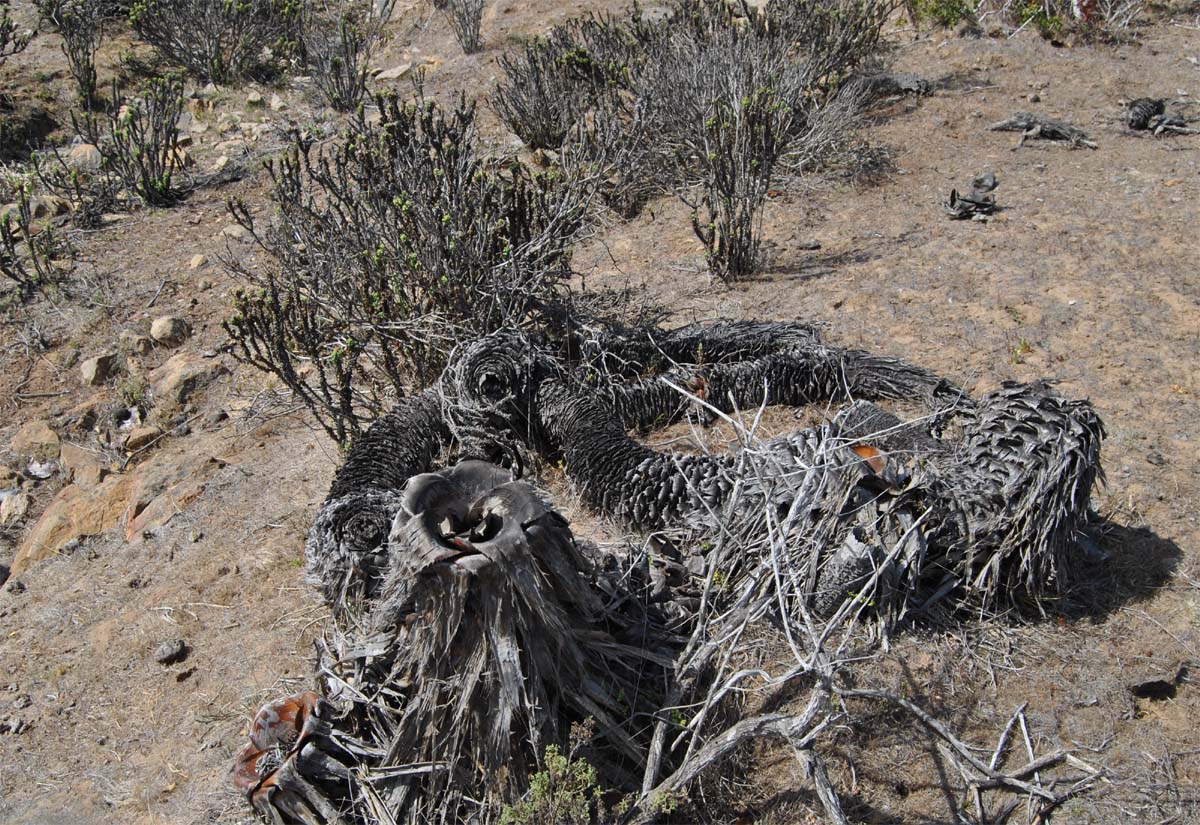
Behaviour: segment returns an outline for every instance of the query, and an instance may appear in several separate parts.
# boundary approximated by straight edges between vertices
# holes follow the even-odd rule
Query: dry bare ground
[[[1056,810],[1051,822],[1184,823],[1200,819],[1200,752],[1194,732],[1200,708],[1200,465],[1194,459],[1200,388],[1200,137],[1145,138],[1125,128],[1121,100],[1148,95],[1173,98],[1193,116],[1200,115],[1200,38],[1195,11],[1140,28],[1130,42],[1062,48],[1032,33],[976,39],[897,28],[889,37],[896,66],[933,81],[932,96],[900,98],[878,112],[861,136],[891,163],[786,182],[772,197],[765,215],[771,262],[763,276],[728,288],[709,284],[684,206],[662,198],[631,224],[613,224],[576,251],[574,266],[587,286],[637,285],[669,303],[677,319],[772,318],[822,322],[833,342],[906,358],[982,391],[1006,379],[1056,378],[1064,395],[1091,399],[1109,430],[1103,454],[1108,483],[1095,492],[1094,506],[1115,525],[1089,580],[1041,621],[1005,621],[905,632],[861,673],[939,714],[969,741],[990,747],[1016,708],[1026,707],[1021,749],[1071,748],[1106,772],[1092,790]],[[340,458],[337,450],[271,381],[220,352],[233,281],[216,262],[218,255],[253,256],[249,246],[223,236],[225,198],[234,194],[267,209],[262,174],[222,188],[195,191],[181,206],[127,216],[80,240],[73,298],[39,301],[2,319],[0,446],[28,422],[48,420],[63,440],[94,448],[94,434],[75,423],[87,406],[102,413],[173,355],[230,369],[180,405],[159,402],[150,419],[166,426],[183,414],[191,433],[173,432],[131,462],[184,468],[204,484],[190,504],[166,499],[172,518],[129,536],[124,522],[32,566],[0,589],[0,719],[22,724],[0,735],[0,821],[16,823],[249,822],[229,782],[231,760],[259,703],[312,683],[312,646],[326,612],[301,572],[304,534]],[[952,822],[963,784],[919,727],[891,710],[864,703],[853,708],[830,768],[854,822]],[[439,14],[401,3],[380,68],[429,60],[431,92],[491,89],[504,47],[594,4],[489,3],[483,21],[484,52],[464,57]],[[764,749],[740,755],[742,769],[700,785],[720,822],[816,822],[821,810],[790,757]],[[332,120],[295,85],[276,89],[287,109],[246,109],[246,89],[221,89],[191,150],[201,168],[237,149],[216,143],[250,134],[250,119],[266,123],[246,145],[251,155],[278,147],[283,124]],[[117,346],[121,330],[146,331],[151,318],[173,313],[187,318],[194,332],[183,348],[127,357],[123,372],[103,387],[80,386],[78,361]],[[9,89],[61,109],[69,94],[56,38],[47,32],[0,71]],[[1033,141],[1014,151],[1016,135],[985,128],[1023,108],[1082,126],[1100,147],[1094,151]],[[1001,212],[988,222],[948,221],[940,205],[950,190],[994,170]],[[7,562],[64,483],[61,474],[30,488],[32,510],[0,533],[0,561]],[[187,657],[168,666],[154,661],[159,643],[184,638]],[[244,113],[242,131],[222,135],[216,119],[224,111]],[[114,66],[119,41],[102,56],[102,76]],[[494,145],[512,148],[492,120]],[[17,14],[32,21],[30,3],[16,3]],[[193,271],[188,262],[199,253],[211,260]],[[1011,821],[1030,821],[1023,801]],[[602,529],[577,520],[579,534]]]

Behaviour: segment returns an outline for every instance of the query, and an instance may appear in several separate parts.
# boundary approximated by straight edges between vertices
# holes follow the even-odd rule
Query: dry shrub
[[[179,132],[177,123],[183,108],[182,81],[177,78],[155,78],[138,97],[124,98],[118,85],[113,81],[111,110],[100,115],[86,111],[82,120],[72,117],[76,131],[102,152],[104,171],[116,176],[128,191],[150,206],[170,206],[184,194],[176,179],[183,163],[178,142]]]
[[[760,219],[768,187],[782,157],[819,154],[853,123],[855,96],[846,86],[847,76],[874,51],[891,4],[883,1],[771,3],[761,12],[692,0],[680,0],[669,19],[649,22],[636,9],[627,19],[590,18],[574,21],[527,45],[523,54],[502,59],[507,78],[498,91],[494,105],[507,124],[532,146],[557,146],[577,127],[600,149],[622,160],[612,166],[607,196],[613,208],[632,216],[653,193],[677,189],[693,209],[693,229],[706,248],[710,273],[727,282],[748,276],[759,267]]]
[[[326,4],[324,18],[310,18],[305,27],[304,40],[305,52],[315,85],[330,106],[340,112],[352,112],[359,106],[365,95],[370,58],[378,44],[382,33],[382,24],[390,15],[395,0],[387,0],[375,14],[370,14],[356,4],[342,0],[335,4]]]
[[[478,153],[474,106],[463,99],[447,111],[419,95],[415,102],[403,103],[394,96],[376,98],[383,117],[373,124],[360,114],[340,144],[323,150],[299,134],[287,155],[270,166],[278,221],[265,227],[239,202],[233,212],[275,262],[267,275],[244,274],[261,289],[239,297],[237,314],[226,325],[244,359],[278,376],[306,402],[330,435],[345,444],[411,386],[424,386],[438,376],[451,349],[460,341],[501,328],[536,326],[548,305],[556,302],[567,268],[570,245],[581,226],[589,189],[561,175],[534,176],[518,166],[494,167]]]
[[[10,0],[0,0],[0,65],[8,58],[23,51],[28,45],[33,35],[28,32],[19,32],[16,23],[10,16]]]
[[[436,4],[444,13],[458,42],[466,54],[473,54],[482,50],[481,25],[484,0],[443,0],[443,2]]]
[[[287,0],[137,0],[130,9],[129,19],[136,33],[153,47],[167,60],[183,67],[200,78],[220,83],[246,76],[262,68],[263,49],[279,44],[294,34],[301,13],[299,4]]]

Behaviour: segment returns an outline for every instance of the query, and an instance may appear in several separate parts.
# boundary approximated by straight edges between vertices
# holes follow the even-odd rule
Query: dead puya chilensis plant
[[[853,705],[863,701],[888,703],[922,726],[963,779],[962,813],[974,804],[976,821],[989,821],[990,811],[1010,812],[1021,796],[1036,799],[1040,817],[1091,787],[1104,773],[1063,748],[1037,756],[1030,750],[1028,764],[1004,770],[1009,738],[1025,707],[1014,712],[988,761],[978,756],[979,749],[964,742],[945,724],[910,700],[848,678],[857,662],[871,655],[878,637],[880,604],[896,586],[895,569],[912,563],[927,547],[921,531],[930,529],[932,509],[894,516],[898,522],[876,558],[847,578],[841,552],[830,553],[831,517],[813,520],[812,513],[826,511],[831,497],[846,502],[847,449],[856,446],[823,428],[815,433],[810,461],[781,465],[776,447],[755,437],[762,410],[749,422],[740,416],[725,418],[737,430],[742,446],[735,469],[734,493],[719,519],[725,526],[707,555],[701,604],[691,638],[677,660],[667,706],[659,714],[643,779],[642,794],[626,822],[653,822],[658,804],[682,793],[712,767],[763,737],[776,739],[795,754],[801,774],[812,784],[829,823],[848,823],[821,752],[836,726],[854,724]],[[775,662],[746,654],[765,627],[790,654]],[[819,558],[824,569],[815,577],[839,598],[814,601],[812,576]],[[785,710],[757,711],[755,707],[778,705],[770,697],[800,688]],[[744,530],[748,511],[756,513],[751,534]],[[865,441],[880,442],[892,433],[871,433]],[[662,770],[668,757],[673,769]]]

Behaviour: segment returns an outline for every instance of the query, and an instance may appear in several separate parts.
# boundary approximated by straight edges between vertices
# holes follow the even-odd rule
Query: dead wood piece
[[[1019,111],[1008,119],[991,124],[988,128],[993,131],[1013,131],[1022,133],[1021,137],[1014,149],[1021,148],[1028,139],[1039,139],[1068,142],[1074,147],[1098,148],[1096,143],[1090,140],[1083,130],[1067,122],[1029,112]]]

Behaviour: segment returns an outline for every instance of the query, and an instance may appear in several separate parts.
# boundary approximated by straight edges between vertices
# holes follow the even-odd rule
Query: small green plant
[[[976,11],[976,0],[918,0],[913,5],[914,16],[917,21],[929,22],[945,28],[952,28],[962,21],[973,19]]]
[[[1020,7],[1019,18],[1021,25],[1031,25],[1045,37],[1051,37],[1059,34],[1064,31],[1067,26],[1067,19],[1055,7],[1052,3],[1039,0],[1031,0]]]
[[[1011,363],[1015,365],[1024,363],[1025,357],[1035,351],[1033,346],[1026,338],[1021,338],[1011,349]]]
[[[531,777],[530,788],[524,799],[504,809],[500,821],[501,825],[591,825],[597,821],[601,794],[596,770],[584,760],[571,758],[561,752],[557,745],[547,747],[543,759],[544,769]]]

